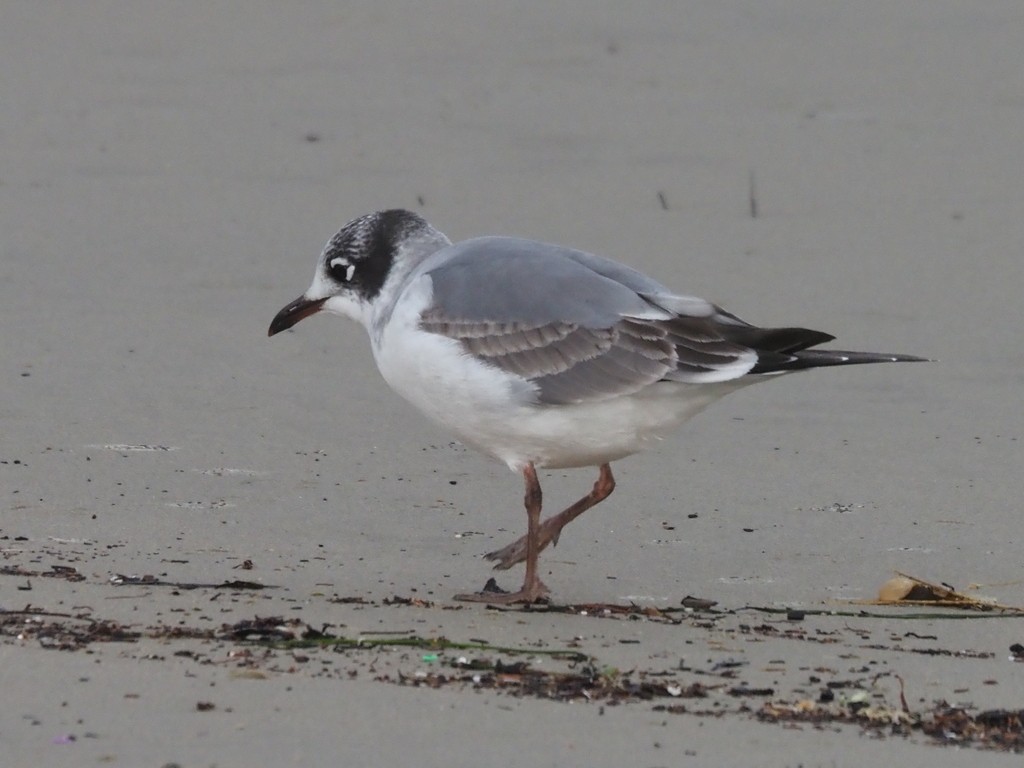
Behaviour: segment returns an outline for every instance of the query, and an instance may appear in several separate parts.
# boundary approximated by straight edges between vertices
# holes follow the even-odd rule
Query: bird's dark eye
[[[340,283],[348,284],[352,281],[356,268],[348,259],[340,256],[335,256],[328,261],[328,270],[333,279]]]

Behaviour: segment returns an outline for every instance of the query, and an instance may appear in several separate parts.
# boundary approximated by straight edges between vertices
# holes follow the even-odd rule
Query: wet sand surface
[[[1017,764],[999,743],[1021,744],[1023,621],[1006,612],[861,605],[897,570],[1010,606],[1024,605],[1019,561],[1024,427],[1021,318],[1024,224],[1019,162],[1024,113],[1019,35],[1024,9],[1014,4],[863,4],[829,10],[814,3],[480,5],[448,0],[433,4],[236,3],[13,5],[0,28],[0,347],[3,363],[0,536],[0,745],[6,765],[503,765],[922,765]],[[607,254],[762,325],[800,325],[836,334],[838,347],[925,355],[941,362],[808,372],[740,392],[714,406],[652,452],[616,463],[616,494],[573,524],[541,562],[553,605],[504,611],[450,600],[493,575],[480,556],[522,535],[521,479],[430,425],[382,384],[360,328],[318,317],[268,341],[269,319],[307,286],[321,244],[352,217],[384,206],[415,209],[453,238],[512,233]],[[596,470],[542,472],[548,510],[588,491]],[[518,587],[521,571],[495,574],[503,588]],[[716,603],[684,608],[688,595]]]

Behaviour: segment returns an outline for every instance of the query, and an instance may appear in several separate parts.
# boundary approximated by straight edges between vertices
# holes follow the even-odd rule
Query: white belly
[[[725,394],[751,382],[731,382],[727,385],[690,385],[662,381],[639,393],[597,402],[574,405],[535,406],[517,406],[500,425],[478,423],[474,432],[462,435],[462,439],[479,446],[517,470],[531,460],[537,467],[564,468],[596,465],[619,459],[650,447],[662,439],[675,427],[692,417]]]

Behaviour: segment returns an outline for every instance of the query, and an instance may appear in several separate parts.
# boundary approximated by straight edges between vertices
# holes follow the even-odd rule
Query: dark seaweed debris
[[[817,725],[832,723],[856,724],[879,735],[909,735],[919,731],[944,745],[970,745],[986,749],[1017,752],[1024,752],[1024,710],[988,710],[973,714],[964,708],[951,706],[943,701],[937,702],[930,711],[911,712],[902,707],[897,709],[870,703],[853,696],[840,704],[813,702],[806,700],[791,704],[780,702],[768,702],[755,714],[758,719],[765,722],[807,723]]]
[[[12,566],[0,566],[0,576],[21,576],[27,578],[32,577],[51,578],[60,579],[71,582],[77,582],[84,581],[86,577],[80,573],[72,566],[52,565],[48,571],[38,571],[27,569],[21,566],[14,565]]]
[[[931,720],[922,723],[922,731],[936,739],[952,744],[969,743],[994,749],[1018,752],[1024,751],[1024,710],[989,710],[973,715],[961,708],[951,707],[942,702],[932,713]]]
[[[761,687],[745,680],[747,660],[739,658],[682,659],[668,666],[620,670],[603,665],[572,640],[564,648],[500,646],[475,637],[460,642],[441,636],[421,637],[411,629],[380,631],[371,636],[334,634],[337,624],[312,625],[297,617],[257,616],[232,623],[217,624],[208,616],[196,614],[209,627],[178,621],[143,627],[95,617],[91,608],[80,607],[66,613],[47,611],[28,603],[20,610],[0,610],[0,640],[52,650],[79,651],[98,643],[128,643],[156,639],[175,642],[166,655],[203,664],[225,664],[246,675],[292,674],[302,670],[313,676],[344,679],[366,674],[378,682],[407,687],[485,691],[504,696],[571,702],[593,702],[602,707],[646,703],[659,713],[717,717],[738,715],[798,728],[850,724],[873,736],[917,737],[937,744],[1024,753],[1024,710],[971,710],[942,703],[910,710],[901,683],[897,697],[877,685],[881,678],[900,679],[892,673],[827,680],[839,670],[816,668],[802,687]],[[737,611],[716,611],[713,606],[652,608],[634,605],[596,604],[565,606],[549,605],[496,609],[526,613],[569,613],[599,621],[640,621],[720,630],[732,637],[759,643],[766,639],[818,644],[852,643],[854,647],[938,656],[992,659],[992,651],[948,650],[925,645],[939,636],[917,632],[888,633],[888,643],[872,642],[871,628],[834,621],[846,613],[801,611],[802,616],[828,615],[832,623],[769,619],[759,622],[736,622]],[[329,602],[390,607],[393,611],[462,610],[419,598],[395,596],[377,603],[361,597],[334,596]],[[261,586],[246,581],[201,585],[169,583],[144,575],[109,584],[212,589],[214,601],[221,591],[245,591]],[[0,574],[20,578],[82,579],[75,569],[64,566],[39,571],[5,566]],[[1014,661],[1024,658],[1024,647],[1015,643],[1009,650]],[[772,616],[777,610],[749,607],[741,610]],[[953,614],[928,614],[928,618],[954,618]],[[867,619],[870,615],[860,611],[848,614]],[[150,652],[144,658],[165,658]]]
[[[600,701],[611,705],[664,698],[705,698],[710,688],[697,682],[685,687],[674,682],[651,679],[641,672],[637,677],[620,673],[616,670],[601,670],[589,663],[576,670],[551,672],[532,668],[526,661],[509,664],[498,661],[477,660],[472,663],[456,663],[452,666],[468,668],[452,672],[426,672],[409,675],[401,673],[393,680],[388,676],[378,676],[378,680],[408,686],[440,688],[452,685],[494,690],[518,697],[530,697],[568,702],[581,700]]]
[[[135,642],[142,634],[114,621],[94,619],[88,616],[42,612],[29,607],[22,611],[0,611],[0,636],[13,636],[22,641],[35,640],[42,648],[57,650],[78,650],[96,642]]]

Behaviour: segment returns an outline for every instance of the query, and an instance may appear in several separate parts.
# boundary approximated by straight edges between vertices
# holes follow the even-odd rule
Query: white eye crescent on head
[[[340,256],[335,256],[329,260],[327,266],[329,272],[334,279],[342,283],[350,283],[357,267],[344,257]]]

